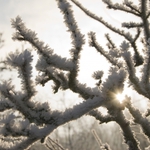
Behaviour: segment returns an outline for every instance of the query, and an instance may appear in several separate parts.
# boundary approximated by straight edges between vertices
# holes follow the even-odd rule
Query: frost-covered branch
[[[122,27],[126,27],[128,29],[132,28],[136,28],[139,27],[137,28],[143,27],[143,24],[141,23],[130,22],[128,23],[124,22],[123,24],[122,22]]]
[[[40,54],[42,58],[40,59],[40,63],[44,65],[45,65],[46,62],[49,65],[55,66],[61,69],[68,70],[72,69],[72,62],[66,60],[66,58],[62,58],[59,56],[55,54],[53,54],[53,50],[47,45],[44,45],[44,42],[40,41],[39,40],[36,35],[37,34],[29,29],[27,29],[19,16],[17,16],[16,19],[12,19],[12,27],[16,29],[17,31],[13,36],[13,40],[26,41],[27,41],[33,46],[37,49],[38,53]]]
[[[134,149],[137,150],[141,150],[139,146],[139,144],[135,137],[134,133],[133,132],[130,127],[129,121],[125,119],[125,117],[121,111],[119,113],[118,111],[115,119],[115,120],[119,125],[123,132],[124,140],[125,140],[124,142],[128,145],[129,149],[134,150]]]
[[[140,94],[144,95],[145,97],[149,97],[148,93],[146,92],[145,87],[144,89],[142,85],[141,85],[139,80],[137,76],[136,77],[136,72],[133,61],[131,57],[131,53],[128,51],[129,47],[129,44],[124,41],[121,45],[120,47],[121,47],[122,52],[122,56],[124,59],[126,63],[127,68],[129,76],[129,79],[130,81],[133,85],[135,90]]]
[[[37,64],[34,66],[32,64],[33,60],[32,51],[27,49],[21,52],[17,51],[10,53],[2,63],[10,66],[12,70],[15,69],[18,71],[18,77],[21,81],[20,90],[16,90],[15,86],[11,80],[7,81],[1,80],[0,85],[0,92],[1,96],[0,105],[0,120],[1,124],[0,135],[0,140],[1,144],[0,149],[5,150],[26,149],[34,143],[39,140],[43,143],[46,138],[51,133],[60,126],[70,121],[75,120],[87,114],[92,116],[101,123],[108,123],[112,121],[116,122],[121,129],[125,140],[125,142],[130,150],[140,150],[139,144],[130,125],[129,121],[124,113],[125,108],[127,108],[134,119],[135,123],[140,124],[145,135],[150,139],[149,124],[149,120],[143,116],[139,110],[134,108],[127,100],[128,100],[127,96],[124,101],[120,102],[116,99],[116,94],[124,92],[124,88],[125,84],[129,84],[139,94],[146,98],[150,99],[150,85],[149,81],[150,73],[150,63],[149,20],[148,20],[150,12],[148,11],[147,0],[144,1],[140,0],[140,4],[136,6],[128,0],[126,0],[121,4],[114,4],[109,0],[103,0],[109,9],[120,11],[131,14],[139,18],[141,18],[142,22],[136,23],[132,21],[127,23],[125,19],[122,25],[123,30],[115,27],[105,21],[104,18],[98,16],[88,10],[76,0],[70,0],[84,12],[88,16],[102,24],[117,35],[122,36],[124,39],[120,45],[120,47],[117,47],[118,43],[112,38],[111,34],[105,34],[107,50],[101,46],[101,44],[96,37],[96,33],[92,32],[88,33],[89,39],[89,44],[97,50],[100,55],[104,56],[110,65],[107,75],[105,73],[105,70],[99,70],[94,72],[92,76],[97,82],[95,87],[89,87],[78,79],[80,64],[80,58],[81,52],[85,43],[84,35],[81,33],[73,13],[73,9],[69,0],[56,0],[58,6],[64,18],[64,22],[71,37],[72,49],[69,50],[71,55],[70,59],[64,58],[54,53],[50,47],[39,40],[35,32],[27,28],[19,16],[12,20],[12,27],[16,29],[16,31],[13,35],[13,40],[24,41],[28,42],[37,50],[38,58]],[[63,111],[53,110],[50,103],[41,101],[38,97],[34,98],[37,94],[36,87],[40,83],[43,87],[49,81],[53,81],[52,87],[55,94],[61,90],[69,90],[83,98],[83,102],[73,106],[72,108],[68,108]],[[35,67],[39,74],[37,75],[36,79],[32,78],[32,73],[33,67]],[[107,115],[103,115],[98,109],[98,107],[103,107],[107,109]],[[143,52],[138,44],[139,38],[143,38]],[[108,145],[104,145],[100,148],[106,149],[110,149]],[[134,31],[134,35],[126,30]],[[141,72],[141,77],[138,76],[138,71]],[[102,78],[105,75],[105,79]]]
[[[131,98],[127,98],[126,101],[128,110],[129,110],[132,115],[134,119],[134,122],[140,124],[141,128],[142,128],[143,132],[148,138],[149,140],[150,136],[150,123],[148,119],[142,115],[140,111],[132,106],[130,99]]]
[[[28,95],[28,100],[33,94],[34,96],[35,89],[34,91],[34,86],[31,79],[32,75],[32,65],[31,67],[32,57],[33,57],[29,51],[27,50],[23,51],[25,52],[19,54],[19,52],[16,52],[16,54],[11,53],[7,58],[7,63],[11,65],[12,66],[16,67],[18,70],[19,76],[22,80],[22,90],[24,91],[28,91],[26,92],[30,95]]]
[[[99,17],[94,14],[85,8],[80,3],[75,0],[70,0],[74,3],[84,12],[86,13],[84,14],[88,14],[87,15],[95,20],[96,20],[101,23],[109,29],[114,32],[122,36],[128,41],[129,41],[132,46],[133,49],[135,53],[135,59],[134,57],[135,63],[135,65],[138,66],[142,64],[143,63],[142,58],[139,54],[138,50],[137,49],[136,43],[135,42],[137,38],[138,37],[140,32],[135,35],[134,39],[131,34],[128,31],[127,33],[123,30],[118,29],[115,27],[114,27],[110,24],[109,24],[105,21],[104,20],[102,17]]]
[[[90,46],[95,47],[96,50],[101,54],[113,65],[118,67],[118,68],[122,67],[120,65],[122,64],[118,64],[117,60],[109,55],[109,54],[106,53],[104,49],[100,46],[96,40],[95,33],[91,32],[87,35],[89,35],[89,42]]]
[[[128,32],[127,33],[123,30],[117,29],[117,28],[112,26],[112,25],[105,21],[104,20],[102,17],[99,17],[94,14],[85,8],[84,7],[84,6],[79,3],[79,2],[75,0],[70,0],[75,4],[87,15],[93,19],[101,23],[109,29],[114,32],[124,37],[126,40],[130,41],[134,40],[133,39],[132,35]]]
[[[112,50],[115,49],[116,49],[116,45],[115,44],[110,37],[109,34],[105,34],[105,36],[109,43],[107,44],[108,48]],[[116,56],[117,56],[117,55],[116,54]]]
[[[100,124],[105,123],[107,123],[115,120],[113,119],[116,117],[109,115],[102,115],[99,111],[95,110],[91,110],[88,114],[95,117],[95,120],[96,118],[99,122],[100,120]]]
[[[139,11],[137,6],[136,5],[132,5],[132,2],[130,2],[127,0],[124,1],[124,5],[122,5],[118,3],[113,4],[111,0],[103,0],[104,3],[107,4],[107,8],[117,10],[123,11],[129,13],[130,13],[136,16],[140,16],[139,13],[140,15],[140,11]]]
[[[148,39],[150,36],[149,23],[147,17],[147,12],[149,8],[147,5],[148,5],[147,0],[142,1],[140,2],[141,4],[141,14],[140,15],[143,22],[144,27],[142,28],[144,28],[144,32],[146,40],[148,40]]]
[[[42,126],[44,127],[39,127],[34,123],[30,123],[27,119],[25,122],[20,120],[20,122],[16,120],[15,116],[11,117],[11,123],[9,119],[7,119],[8,123],[5,122],[6,129],[8,130],[8,135],[10,135],[17,136],[17,137],[21,135],[24,136],[28,136],[28,142],[31,142],[36,141],[40,139],[42,139],[47,136],[55,129],[59,126],[69,121],[74,120],[80,117],[84,114],[85,114],[90,110],[100,106],[104,103],[104,101],[103,97],[96,97],[92,99],[89,99],[80,104],[75,106],[72,108],[65,110],[65,112],[55,112],[52,114],[51,115],[53,116],[53,120],[49,120],[49,116],[51,114],[43,114],[45,119],[48,119],[47,121],[47,125]],[[11,149],[11,150],[16,148],[19,149],[23,149],[28,147],[30,145],[28,145],[24,143],[23,144],[19,144],[14,147],[12,146],[11,148],[7,147],[6,149]],[[6,133],[6,132],[7,131],[3,132]],[[26,143],[26,140],[25,141]],[[3,146],[2,147],[3,149]]]
[[[73,47],[70,52],[72,57],[72,61],[74,64],[73,70],[70,71],[69,80],[68,86],[69,84],[69,86],[72,90],[77,92],[77,83],[76,78],[78,74],[78,70],[79,66],[78,66],[80,55],[80,53],[82,49],[82,47],[84,43],[83,35],[81,34],[79,30],[76,22],[74,18],[73,13],[71,9],[71,7],[69,3],[66,2],[68,1],[62,0],[57,0],[58,2],[58,6],[60,9],[64,16],[64,20],[66,25],[69,30],[69,31],[71,34],[72,43]]]
[[[6,99],[2,99],[1,101],[0,99],[0,112],[2,112],[8,109],[10,109],[14,107],[14,105],[7,100]]]

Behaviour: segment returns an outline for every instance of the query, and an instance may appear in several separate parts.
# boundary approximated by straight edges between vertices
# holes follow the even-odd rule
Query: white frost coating
[[[69,3],[64,3],[64,1],[60,2],[59,3],[59,7],[62,11],[66,11],[64,10],[68,9],[68,7],[70,7]]]
[[[9,54],[9,56],[7,58],[8,63],[12,64],[14,66],[20,67],[26,63],[28,66],[32,61],[33,60],[32,57],[33,57],[29,51],[27,50],[23,51],[25,52],[20,53],[16,51],[16,54],[13,53]],[[29,69],[31,69],[30,67]]]
[[[1,84],[0,82],[0,91],[5,91],[3,92],[10,91],[15,88],[14,87],[11,83],[11,79],[10,81],[5,81]]]
[[[55,65],[57,67],[58,65],[60,69],[64,68],[63,69],[65,68],[67,70],[72,70],[72,69],[74,65],[71,61],[66,59],[67,58],[61,58],[60,56],[56,55],[52,55],[48,60],[48,62],[52,63],[54,67]]]
[[[18,16],[17,15],[15,22],[13,19],[12,21],[12,25],[11,23],[12,27],[17,28],[18,28],[18,26],[22,27],[23,29],[25,27],[23,23],[22,24],[22,19]]]
[[[127,51],[129,48],[129,43],[128,43],[125,41],[123,41],[120,47],[121,47],[122,51]]]
[[[21,83],[23,87],[20,92],[16,91],[9,81],[0,84],[0,92],[4,99],[0,103],[1,105],[5,105],[5,108],[0,107],[1,110],[10,109],[11,111],[0,117],[1,125],[2,128],[0,132],[4,136],[0,136],[0,149],[4,148],[8,150],[25,149],[29,148],[28,146],[39,140],[43,141],[52,131],[61,125],[78,118],[86,114],[92,110],[93,113],[88,113],[100,121],[106,122],[115,121],[120,125],[123,132],[124,139],[135,143],[135,148],[132,148],[130,142],[125,142],[129,145],[129,149],[135,149],[139,150],[138,145],[128,125],[123,113],[124,107],[128,108],[131,114],[134,118],[144,129],[144,133],[150,137],[149,124],[146,118],[143,119],[135,109],[124,103],[120,104],[115,97],[118,92],[122,92],[126,81],[130,82],[135,91],[144,96],[150,99],[150,86],[149,82],[150,62],[150,39],[148,39],[147,46],[143,55],[138,52],[138,48],[139,37],[141,38],[143,34],[139,34],[144,31],[139,29],[144,27],[147,32],[149,27],[145,20],[145,24],[130,22],[122,24],[130,30],[134,27],[138,28],[137,32],[133,38],[132,36],[132,32],[126,32],[126,30],[122,30],[115,27],[107,22],[101,17],[99,17],[89,11],[76,0],[71,0],[71,4],[73,3],[79,7],[85,14],[102,24],[110,30],[118,34],[124,38],[124,40],[119,48],[117,46],[117,42],[110,39],[108,34],[106,36],[108,44],[106,48],[108,48],[109,52],[104,48],[100,44],[96,37],[94,32],[89,32],[90,45],[96,49],[98,53],[105,57],[111,65],[108,76],[103,81],[103,71],[98,71],[94,72],[93,76],[98,82],[94,88],[89,87],[85,84],[81,84],[78,79],[78,72],[80,69],[80,57],[83,44],[85,43],[83,34],[81,34],[71,8],[70,1],[64,0],[56,0],[64,18],[64,22],[66,25],[70,34],[71,38],[72,47],[70,51],[71,55],[71,59],[62,58],[60,55],[54,54],[52,49],[37,38],[37,34],[30,29],[26,28],[20,17],[18,17],[14,20],[12,20],[12,26],[16,29],[16,33],[12,36],[14,40],[27,41],[37,50],[39,58],[36,68],[39,73],[37,78],[37,82],[44,86],[48,82],[52,80],[54,84],[54,92],[61,90],[70,90],[74,93],[79,94],[84,100],[83,102],[65,110],[63,113],[56,110],[52,110],[49,103],[41,103],[35,100],[36,93],[34,89],[36,85],[32,81],[31,74],[32,66],[31,68],[32,56],[30,51],[26,50],[23,52],[18,52],[12,53],[6,58],[6,63],[13,67],[17,68],[19,72],[19,78],[21,78]],[[121,4],[115,4],[110,0],[103,0],[109,9],[116,9],[127,12],[142,18],[145,10],[145,18],[141,19],[141,21],[148,19],[149,15],[147,14],[148,10],[146,10],[147,6],[142,1],[139,7],[134,6],[133,3],[126,0]],[[108,116],[100,116],[99,110],[94,110],[101,106],[106,107]],[[142,78],[136,77],[136,71],[142,68]],[[7,147],[1,140],[9,141]],[[14,142],[13,137],[20,139]],[[148,38],[149,36],[148,32],[144,33]],[[7,101],[13,104],[9,107]],[[129,50],[133,50],[132,56]],[[7,139],[7,135],[11,137],[9,140]],[[24,141],[22,137],[28,139]],[[13,110],[17,113],[12,114]],[[128,70],[128,76],[125,74]],[[127,135],[125,131],[129,131]],[[144,36],[143,41],[146,41]],[[122,56],[125,61],[122,61]],[[144,42],[144,49],[146,44]]]
[[[104,73],[103,71],[98,71],[94,72],[94,74],[92,76],[93,78],[97,80],[97,79],[101,79]]]
[[[73,15],[73,12],[72,12],[70,4],[65,0],[59,1],[61,0],[57,0],[59,8],[61,9],[61,11],[64,15],[64,21],[69,30],[67,31],[71,32],[71,35],[73,47],[75,47],[74,52],[72,48],[71,52],[72,54],[75,59],[78,59],[79,55],[78,57],[79,50],[80,51],[82,46],[85,42],[84,40],[84,36],[81,34],[79,30],[76,22]]]
[[[33,137],[39,137],[40,136],[38,130],[39,132],[39,128],[35,123],[31,123],[29,127],[29,129],[31,132],[32,135],[33,133]]]
[[[120,52],[116,49],[110,49],[109,51],[109,55],[114,58],[116,58],[120,57]]]
[[[128,5],[132,4],[132,2],[128,0],[124,0],[124,4]]]
[[[14,119],[10,121],[9,124],[9,125],[13,132],[14,131],[16,133],[22,132],[21,131],[26,129],[28,127],[29,123],[29,121],[25,120],[27,121],[22,121],[18,119]]]
[[[73,66],[73,63],[66,59],[59,56],[55,54],[53,54],[53,50],[47,45],[44,45],[44,42],[40,41],[39,40],[36,35],[38,35],[37,34],[29,29],[27,29],[19,16],[17,16],[15,20],[12,20],[12,26],[18,30],[18,32],[13,35],[13,39],[16,40],[22,41],[26,40],[27,41],[35,47],[40,55],[42,55],[40,62],[40,64],[43,64],[43,59],[45,62],[45,59],[49,66],[50,65],[60,68],[60,69],[71,70]],[[39,65],[38,65],[39,67],[41,66]]]
[[[105,97],[109,98],[111,97],[111,93],[115,92],[113,93],[116,93],[116,91],[118,91],[122,92],[122,91],[124,87],[124,83],[126,76],[126,72],[123,70],[122,69],[118,71],[115,69],[111,69],[110,72],[110,74],[107,79],[106,82],[105,81],[102,85],[102,89],[101,90],[104,96]]]
[[[96,97],[95,97],[92,99],[88,99],[77,105],[76,105],[72,108],[66,109],[64,113],[60,114],[60,116],[58,120],[58,124],[64,124],[62,123],[66,122],[71,119],[72,120],[79,118],[83,113],[87,113],[92,107],[92,109],[98,107],[96,106],[101,106],[104,102],[105,101],[104,97],[98,96]]]
[[[132,63],[130,57],[131,59],[131,55],[130,52],[126,51],[125,50],[122,54],[122,56],[123,56],[125,60],[130,62],[130,65]]]

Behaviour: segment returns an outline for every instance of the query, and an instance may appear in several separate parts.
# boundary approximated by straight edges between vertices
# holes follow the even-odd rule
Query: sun
[[[125,83],[123,91],[116,91],[115,95],[116,101],[117,99],[120,103],[124,103],[123,102],[126,98],[126,96],[131,97],[133,97],[133,94],[134,90],[133,92],[132,87],[131,89],[127,83]]]
[[[116,93],[116,97],[119,102],[122,103],[125,98],[125,95],[122,93],[118,93],[117,95]]]

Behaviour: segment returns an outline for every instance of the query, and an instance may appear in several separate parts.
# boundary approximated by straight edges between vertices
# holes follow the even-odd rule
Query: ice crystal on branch
[[[93,77],[93,78],[97,79],[101,79],[102,75],[103,77],[103,72],[101,71],[96,71],[98,72],[94,72]]]
[[[129,44],[125,41],[123,41],[123,42],[120,47],[121,47],[122,51],[127,51],[129,47]]]

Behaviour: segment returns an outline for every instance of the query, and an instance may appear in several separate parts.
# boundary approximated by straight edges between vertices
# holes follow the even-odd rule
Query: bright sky
[[[65,57],[69,57],[69,49],[71,49],[71,45],[70,34],[66,32],[67,28],[63,22],[63,18],[61,13],[57,6],[56,0],[43,0],[45,1],[37,0],[27,0],[23,1],[19,0],[0,0],[0,11],[1,9],[0,18],[0,32],[2,32],[4,40],[5,40],[5,44],[0,53],[4,55],[11,51],[15,51],[17,49],[21,49],[22,44],[26,48],[27,46],[23,43],[16,41],[15,42],[11,40],[12,34],[15,30],[11,28],[11,24],[10,20],[18,15],[22,18],[23,22],[25,22],[27,28],[29,28],[37,33],[40,40],[42,40],[52,48],[57,53]],[[80,80],[84,83],[88,81],[88,84],[94,86],[93,79],[92,81],[91,75],[93,71],[102,70],[106,69],[108,65],[107,65],[106,61],[104,64],[104,58],[99,55],[94,48],[89,48],[87,43],[83,50],[81,60],[81,65]],[[86,38],[88,32],[93,31],[97,33],[97,37],[101,44],[105,45],[104,35],[108,30],[105,29],[104,26],[88,17],[79,9],[74,5],[73,6],[74,13],[77,21],[78,25],[81,30],[81,33],[86,35]],[[113,11],[107,10],[104,4],[99,0],[84,0],[80,0],[86,7],[94,12],[99,16],[103,16],[107,21],[115,26],[121,26],[121,20],[124,19],[122,16],[122,13],[116,13]],[[120,42],[117,35],[113,37],[116,42]],[[132,16],[128,15],[126,18],[131,20]],[[49,87],[47,87],[44,94],[49,91]],[[68,99],[73,98],[68,93]]]

